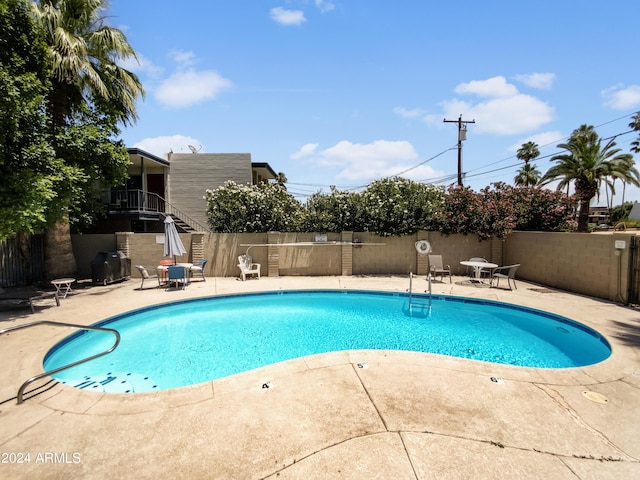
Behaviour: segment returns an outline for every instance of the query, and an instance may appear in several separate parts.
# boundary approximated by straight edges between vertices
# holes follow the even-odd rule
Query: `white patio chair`
[[[238,256],[238,267],[240,268],[242,280],[245,281],[246,279],[246,275],[257,275],[258,280],[260,277],[260,271],[261,265],[257,263],[253,263],[251,256],[246,254]]]
[[[433,278],[440,276],[442,282],[445,274],[449,276],[450,283],[452,283],[451,276],[451,270],[450,265],[443,265],[442,255],[429,255],[429,270]]]
[[[140,265],[136,265],[136,267],[139,271],[141,278],[141,284],[139,289],[142,291],[145,280],[153,279],[157,279],[159,288],[161,285],[161,276],[158,272],[157,268],[153,267],[146,266]]]
[[[496,287],[500,286],[499,285],[500,278],[507,279],[509,290],[512,290],[510,282],[513,281],[513,287],[517,290],[515,279],[515,274],[520,264],[515,264],[513,265],[505,266],[494,269],[492,277],[490,284],[491,288],[493,285],[493,280],[496,279]]]

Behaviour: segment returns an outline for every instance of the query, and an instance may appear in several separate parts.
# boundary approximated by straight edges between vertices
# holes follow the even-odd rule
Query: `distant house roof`
[[[256,170],[263,178],[272,179],[276,179],[277,175],[270,165],[265,162],[252,162],[251,165],[253,170]]]
[[[137,157],[141,159],[149,160],[156,163],[160,164],[160,165],[168,167],[170,164],[168,160],[164,159],[150,153],[138,148],[127,148],[128,152],[130,156]]]

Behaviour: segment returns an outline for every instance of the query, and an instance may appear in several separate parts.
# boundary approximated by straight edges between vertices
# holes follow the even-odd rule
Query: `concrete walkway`
[[[429,354],[393,351],[347,351],[300,358],[202,384],[173,390],[136,394],[97,394],[58,384],[18,406],[14,399],[0,403],[0,478],[13,479],[141,479],[145,478],[234,479],[492,479],[533,478],[556,479],[640,479],[640,311],[603,301],[553,290],[519,281],[517,291],[473,286],[454,276],[454,283],[434,283],[434,293],[486,298],[552,311],[584,323],[604,334],[613,346],[613,356],[597,365],[571,369],[537,369],[508,366]],[[206,282],[193,282],[184,292],[149,288],[139,292],[139,280],[75,290],[59,307],[42,307],[33,315],[27,310],[0,312],[0,329],[39,319],[90,324],[111,315],[152,304],[194,297],[263,290],[320,288],[406,291],[407,277],[281,277],[242,282],[231,278],[208,278]],[[70,330],[41,326],[0,336],[0,400],[12,399],[23,381],[41,371],[43,354]],[[414,280],[414,290],[425,291],[425,277]],[[491,377],[505,379],[497,384]]]

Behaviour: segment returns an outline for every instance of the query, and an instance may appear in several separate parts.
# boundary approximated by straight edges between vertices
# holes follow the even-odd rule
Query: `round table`
[[[474,270],[474,280],[481,282],[481,272],[483,268],[493,269],[498,267],[498,265],[493,263],[488,262],[472,261],[461,261],[460,264],[466,266],[472,267]]]
[[[51,280],[51,284],[55,286],[58,295],[61,295],[64,299],[72,291],[71,287],[72,283],[77,280],[74,278],[62,278],[58,279]]]

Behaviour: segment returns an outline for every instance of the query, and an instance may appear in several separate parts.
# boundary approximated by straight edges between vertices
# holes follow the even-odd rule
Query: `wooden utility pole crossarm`
[[[461,114],[458,120],[450,120],[444,119],[443,121],[447,123],[458,123],[458,186],[462,186],[462,141],[466,139],[466,131],[467,127],[466,124],[471,123],[475,123],[475,120],[467,121],[462,120],[462,116]]]

